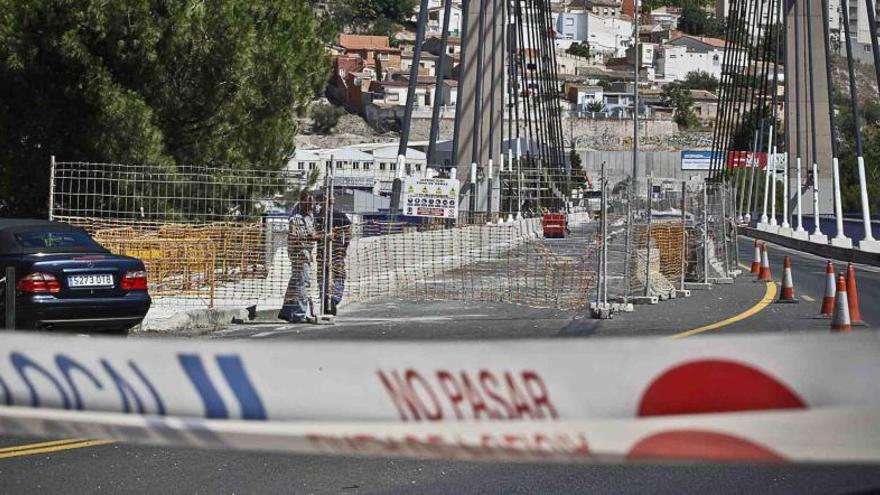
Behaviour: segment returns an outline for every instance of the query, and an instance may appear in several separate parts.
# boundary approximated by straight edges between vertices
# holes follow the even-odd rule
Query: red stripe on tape
[[[784,457],[768,448],[752,441],[726,434],[714,432],[697,430],[675,430],[655,434],[641,440],[633,446],[628,455],[628,459],[649,458],[686,459],[700,459],[714,461],[749,461],[772,462],[785,461]]]
[[[807,407],[803,400],[784,384],[761,370],[736,362],[720,360],[700,360],[673,367],[662,374],[651,383],[642,396],[638,412],[638,416],[649,416],[727,412],[775,409],[794,409]]]

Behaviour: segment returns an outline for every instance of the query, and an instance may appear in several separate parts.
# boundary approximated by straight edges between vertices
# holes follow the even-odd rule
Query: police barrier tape
[[[0,339],[0,404],[91,412],[61,414],[61,424],[90,416],[173,431],[189,430],[188,438],[218,431],[290,431],[293,436],[319,431],[380,436],[382,432],[452,435],[459,430],[472,435],[564,431],[575,434],[581,426],[599,440],[605,428],[634,432],[651,424],[658,432],[676,425],[671,416],[776,409],[799,409],[766,418],[785,417],[792,422],[776,436],[777,427],[749,430],[764,421],[753,413],[681,419],[724,436],[728,419],[735,437],[751,438],[768,449],[779,449],[783,458],[800,459],[783,446],[810,443],[809,437],[797,443],[798,425],[803,425],[802,436],[827,427],[831,437],[814,436],[816,449],[826,449],[837,460],[878,460],[875,420],[880,401],[880,337],[873,335],[826,335],[707,337],[685,341],[622,339],[466,342],[293,342],[289,343],[60,337],[7,333]],[[25,411],[32,421],[66,412],[9,407],[3,409],[3,431],[37,433],[20,425]],[[625,441],[608,450],[609,455],[625,455]],[[837,417],[841,424],[825,425],[821,422]],[[865,447],[835,450],[836,445]],[[851,408],[863,408],[853,420]],[[143,417],[100,413],[132,413]]]
[[[445,423],[269,421],[216,420],[6,407],[0,406],[0,433],[31,436],[101,438],[145,445],[313,454],[408,457],[435,459],[527,461],[594,462],[677,460],[772,462],[818,462],[880,463],[880,406],[858,406],[809,410],[692,415],[634,419],[564,420],[553,422],[449,422]]]

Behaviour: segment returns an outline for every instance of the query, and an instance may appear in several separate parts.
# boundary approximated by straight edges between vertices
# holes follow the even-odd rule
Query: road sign
[[[376,179],[369,177],[344,176],[334,177],[334,187],[353,187],[370,188],[374,187]]]
[[[716,155],[711,151],[690,151],[686,150],[681,152],[681,170],[703,170],[707,171],[711,169],[711,163]]]
[[[753,168],[757,166],[762,170],[766,168],[768,159],[768,154],[765,152],[737,151],[730,151],[727,155],[727,169],[746,168]]]
[[[434,218],[458,218],[458,196],[460,189],[460,182],[456,179],[448,179],[436,178],[428,179],[411,177],[406,179],[403,187],[401,204],[405,216],[429,217]]]

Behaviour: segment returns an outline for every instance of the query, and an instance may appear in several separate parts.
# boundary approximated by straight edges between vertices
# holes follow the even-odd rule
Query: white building
[[[871,36],[867,16],[867,8],[864,0],[848,0],[850,28],[849,29],[853,42],[853,54],[854,58],[867,63],[873,63],[873,58],[871,40]],[[874,6],[876,10],[875,15],[880,23],[880,3],[875,2]],[[840,39],[841,53],[845,53],[843,33],[839,32]],[[839,20],[837,25],[842,25],[842,16],[838,13],[837,15]],[[840,8],[839,0],[833,3],[836,3],[838,12]],[[832,28],[836,25],[832,20],[831,24]]]
[[[591,13],[597,16],[604,17],[618,17],[621,13],[622,2],[619,0],[571,0],[567,6],[567,11],[578,13]]]
[[[666,30],[671,29],[677,29],[678,23],[681,16],[682,10],[681,8],[662,6],[664,7],[659,7],[651,11],[650,15],[654,23],[658,25],[662,29]]]
[[[430,52],[423,51],[420,57],[418,75],[421,76],[425,76],[434,77],[436,73],[436,69],[438,62],[438,57]],[[400,69],[404,73],[409,75],[413,60],[413,52],[409,52],[401,55]]]
[[[408,90],[408,82],[404,80],[400,81],[372,81],[370,85],[370,102],[377,105],[405,106],[407,102]],[[436,92],[435,87],[432,83],[424,82],[417,82],[415,90],[415,94],[416,100],[413,107],[418,110],[429,109],[433,104],[434,96]]]
[[[427,32],[432,33],[442,34],[442,28],[444,20],[444,15],[445,11],[443,6],[437,6],[439,7],[429,8],[427,30]],[[450,17],[448,29],[448,33],[453,36],[460,36],[462,28],[462,12],[461,5],[457,3],[453,3],[450,7]]]
[[[563,12],[558,14],[556,21],[557,40],[586,42],[594,54],[602,53],[604,55],[612,57],[624,57],[626,48],[632,44],[633,24],[629,19],[617,17],[603,17],[590,13],[581,13]]]
[[[577,57],[566,53],[565,49],[557,49],[556,58],[557,66],[559,74],[577,74],[577,69],[583,67],[588,67],[594,65],[593,61],[593,57],[589,58]]]
[[[722,73],[727,43],[722,39],[684,35],[654,49],[654,64],[657,79],[668,82],[684,80],[688,73],[698,71],[706,72],[720,79]]]
[[[398,155],[398,145],[390,145],[374,149],[372,153],[376,167],[374,177],[380,178],[384,180],[393,180],[396,175],[396,171]],[[422,176],[426,173],[431,174],[427,177],[432,177],[436,176],[436,172],[427,168],[426,154],[416,149],[407,148],[405,157],[406,159],[406,170],[403,171],[404,175]]]
[[[308,177],[313,173],[317,173],[317,184],[322,184],[327,168],[333,167],[334,187],[368,189],[377,193],[390,191],[390,185],[397,173],[398,145],[390,145],[371,146],[366,145],[361,147],[348,147],[331,149],[297,150],[287,165],[287,169],[295,174],[300,172],[303,177]],[[429,178],[436,177],[437,172],[427,167],[425,153],[409,147],[406,152],[406,169],[403,174]]]
[[[604,89],[600,86],[581,84],[566,84],[566,94],[571,104],[571,110],[578,114],[586,113],[593,111],[588,107],[592,106],[601,105],[604,109]]]
[[[322,184],[328,166],[334,166],[334,173],[335,178],[346,177],[370,177],[373,161],[373,156],[362,151],[352,148],[338,148],[330,150],[296,150],[294,157],[287,163],[287,169],[292,172],[300,172],[305,177],[309,177],[317,168],[317,183]],[[365,188],[368,181],[362,181]]]
[[[458,98],[458,81],[450,79],[444,79],[442,90],[442,104],[447,107],[451,107],[450,110],[454,111],[455,106]]]

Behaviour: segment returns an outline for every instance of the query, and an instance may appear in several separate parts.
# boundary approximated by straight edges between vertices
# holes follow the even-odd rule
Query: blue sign
[[[714,157],[718,156],[714,151],[690,151],[686,150],[681,152],[681,170],[698,170],[707,171],[711,170],[711,165]]]

